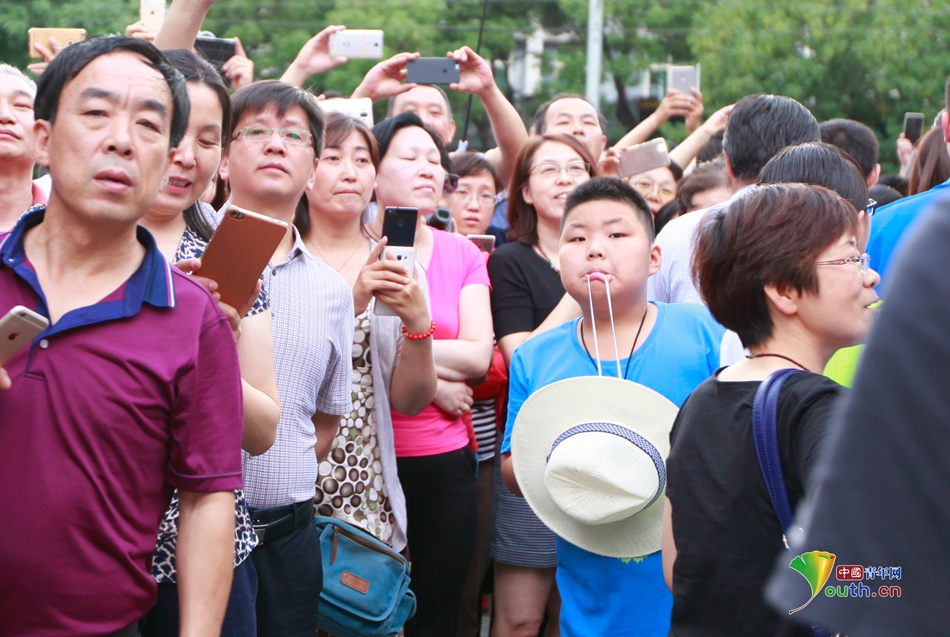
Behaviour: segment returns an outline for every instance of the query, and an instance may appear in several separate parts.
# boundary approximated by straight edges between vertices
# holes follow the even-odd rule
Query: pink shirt
[[[463,236],[432,229],[434,241],[433,254],[426,272],[426,280],[429,292],[432,318],[436,322],[435,339],[457,339],[459,331],[459,301],[462,288],[471,285],[490,285],[484,254],[470,241]],[[466,426],[461,418],[443,411],[432,403],[416,416],[410,417],[392,410],[396,457],[414,457],[435,455],[460,449],[468,445],[469,440]]]

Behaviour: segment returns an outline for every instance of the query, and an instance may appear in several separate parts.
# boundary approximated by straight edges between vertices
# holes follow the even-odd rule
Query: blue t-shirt
[[[672,597],[664,583],[660,552],[623,559],[600,556],[578,547],[558,537],[556,543],[558,565],[556,578],[562,601],[560,624],[563,637],[639,636],[665,637],[669,631]],[[621,372],[631,363],[626,378],[657,391],[679,407],[693,390],[719,367],[719,349],[725,330],[714,320],[705,307],[693,304],[667,304],[655,302],[658,312],[655,325],[632,358],[620,360]],[[577,334],[578,318],[529,340],[515,350],[510,367],[508,418],[501,452],[510,453],[512,428],[523,403],[535,391],[560,380],[597,374],[596,366],[582,346]],[[616,376],[616,362],[602,361],[604,376]]]
[[[880,274],[881,280],[877,290],[886,291],[885,285],[887,271],[892,260],[898,253],[904,237],[910,235],[909,231],[924,217],[924,213],[932,207],[942,197],[950,195],[950,180],[931,189],[913,196],[898,200],[881,208],[872,218],[872,227],[867,251],[871,256],[871,267]]]

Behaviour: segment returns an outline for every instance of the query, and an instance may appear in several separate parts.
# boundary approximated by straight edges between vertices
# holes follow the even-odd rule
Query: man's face
[[[34,113],[33,109],[34,97],[33,89],[20,78],[9,73],[0,73],[0,158],[5,166],[11,166],[11,162],[26,161],[32,164]]]
[[[430,86],[418,86],[394,98],[393,116],[405,112],[412,112],[417,114],[424,123],[435,131],[445,145],[450,144],[454,138],[456,130],[456,123],[449,117],[448,108],[444,98],[438,90]]]
[[[51,204],[58,201],[87,221],[127,223],[143,216],[155,201],[170,160],[170,132],[173,103],[169,86],[161,74],[149,66],[143,56],[127,51],[116,51],[95,59],[64,87],[60,97],[55,124],[39,119],[34,124],[34,152],[38,163],[49,167],[53,180]]]
[[[595,160],[599,161],[607,142],[604,132],[601,128],[599,117],[597,112],[591,104],[581,98],[562,98],[549,105],[545,115],[545,122],[546,132],[567,134],[579,137],[582,142],[586,144]]]
[[[245,114],[235,127],[235,137],[232,141],[227,158],[222,162],[221,177],[230,181],[233,200],[240,205],[250,205],[260,207],[266,202],[281,205],[291,202],[296,203],[312,181],[315,167],[315,158],[312,140],[303,144],[295,144],[281,137],[277,129],[283,129],[286,133],[288,129],[297,129],[309,140],[309,121],[303,107],[294,105],[281,116],[274,105],[260,112]],[[269,138],[257,141],[248,140],[241,132],[245,127],[274,130]]]

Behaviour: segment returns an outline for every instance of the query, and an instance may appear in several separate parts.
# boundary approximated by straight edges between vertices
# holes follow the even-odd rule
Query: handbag
[[[336,637],[390,637],[396,635],[416,611],[416,597],[410,589],[409,563],[404,557],[382,542],[359,528],[331,517],[315,516],[315,523],[320,539],[323,567],[324,582],[319,601],[318,626]]]
[[[787,550],[789,545],[785,534],[792,524],[794,519],[783,473],[777,433],[777,412],[779,395],[784,382],[791,376],[801,371],[794,369],[784,369],[773,373],[759,385],[754,398],[752,410],[752,425],[755,448],[758,461],[773,507],[783,532],[783,541]],[[828,637],[829,633],[819,626],[811,626],[815,637]]]

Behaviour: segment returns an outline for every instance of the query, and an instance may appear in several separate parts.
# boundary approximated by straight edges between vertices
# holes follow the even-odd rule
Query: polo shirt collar
[[[73,327],[133,316],[137,314],[144,302],[158,308],[174,308],[176,304],[173,276],[170,265],[158,249],[153,237],[143,226],[137,226],[137,239],[147,250],[141,265],[125,283],[122,298],[105,301],[69,312],[57,322],[52,331],[60,331]],[[40,298],[41,310],[48,315],[45,297],[34,271],[24,264],[26,257],[23,240],[26,232],[43,221],[46,209],[45,204],[32,207],[26,212],[0,246],[0,267],[8,267],[30,284]]]

